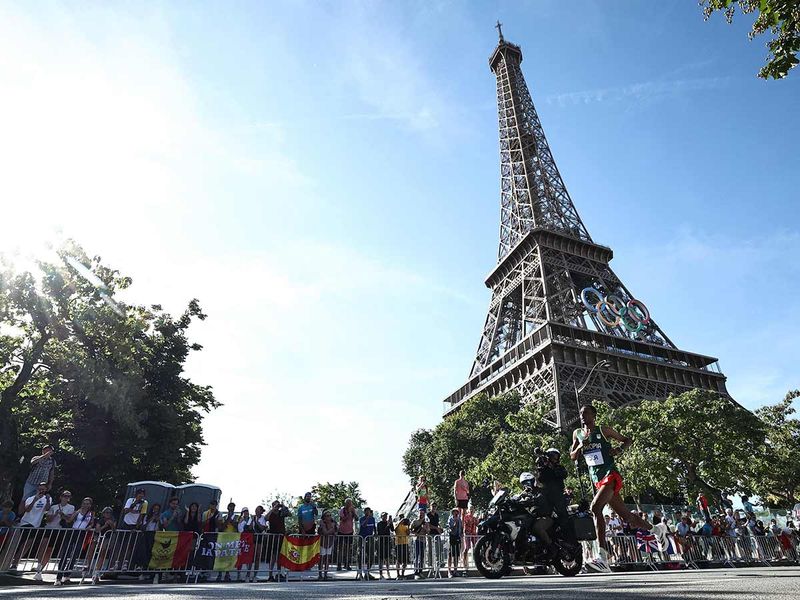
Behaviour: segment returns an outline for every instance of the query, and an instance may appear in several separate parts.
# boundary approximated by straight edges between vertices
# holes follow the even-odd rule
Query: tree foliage
[[[763,450],[766,433],[764,425],[754,414],[713,392],[696,389],[661,400],[649,400],[609,413],[609,422],[620,432],[634,439],[634,445],[617,460],[625,479],[627,493],[637,498],[650,489],[666,494],[694,496],[699,490],[716,498],[722,490],[731,491],[747,489],[750,481],[754,462]]]
[[[202,349],[188,340],[187,331],[193,320],[206,318],[195,299],[177,319],[157,306],[129,306],[114,297],[133,283],[131,279],[104,265],[99,257],[90,258],[78,244],[68,241],[51,260],[40,260],[34,269],[21,270],[6,256],[0,262],[0,449],[0,480],[5,484],[0,491],[2,497],[19,488],[27,475],[29,458],[38,454],[44,442],[55,445],[58,464],[55,486],[69,486],[75,493],[92,495],[99,502],[107,502],[130,481],[150,479],[181,483],[192,481],[191,469],[199,460],[202,443],[202,414],[218,406],[210,388],[192,383],[182,372],[188,353]]]
[[[318,483],[312,487],[311,491],[315,498],[318,506],[322,509],[327,509],[335,511],[344,506],[345,500],[349,498],[353,501],[354,505],[357,510],[361,508],[366,504],[366,500],[362,497],[360,489],[359,483],[354,481],[348,482],[341,481],[334,483]]]
[[[490,498],[489,485],[495,480],[508,487],[516,486],[519,474],[533,469],[535,462],[534,448],[555,446],[565,451],[568,439],[543,422],[544,415],[553,407],[544,400],[522,406],[518,394],[505,394],[493,397],[479,395],[469,400],[456,412],[445,419],[432,430],[419,430],[413,433],[403,459],[405,471],[413,484],[422,473],[430,487],[431,499],[440,505],[449,506],[453,501],[453,484],[460,470],[464,469],[473,489],[472,502],[479,507],[486,506]]]
[[[484,459],[470,469],[468,475],[472,481],[497,481],[505,487],[513,489],[518,487],[518,479],[521,472],[533,470],[537,460],[536,449],[556,448],[561,452],[563,464],[567,466],[570,438],[545,422],[545,417],[552,408],[552,404],[544,399],[524,405],[516,412],[509,413],[505,419],[507,427],[495,440],[493,446]],[[574,489],[580,486],[575,476],[570,476],[566,486]],[[568,472],[574,472],[569,467]]]
[[[598,403],[598,423],[610,425],[634,440],[634,444],[616,460],[625,480],[625,497],[637,501],[664,502],[691,501],[699,490],[712,499],[719,498],[720,492],[756,494],[772,505],[785,507],[800,501],[800,420],[794,418],[793,400],[800,396],[800,391],[790,392],[783,401],[758,410],[755,414],[713,392],[696,389],[662,400],[652,400],[615,410]],[[514,489],[520,472],[532,469],[536,459],[534,448],[557,447],[562,453],[562,463],[567,466],[567,452],[571,440],[546,424],[544,418],[553,405],[545,399],[521,406],[518,395],[509,394],[491,398],[481,395],[469,400],[456,412],[431,430],[419,430],[413,433],[404,456],[404,469],[413,484],[421,473],[430,485],[432,500],[448,506],[452,499],[452,485],[460,469],[464,468],[473,487],[497,480],[503,485]],[[473,499],[480,508],[489,498],[486,488],[479,488]],[[581,483],[572,473],[566,484],[579,491]]]
[[[765,79],[780,79],[786,77],[790,69],[794,68],[799,62],[797,55],[800,50],[800,0],[700,0],[706,20],[715,12],[723,11],[728,22],[732,22],[737,5],[743,14],[758,13],[749,35],[750,39],[769,31],[774,35],[767,45],[771,55],[763,68],[759,71],[758,76]]]
[[[794,390],[787,393],[784,399],[773,405],[768,405],[755,412],[763,422],[767,433],[767,441],[763,453],[755,464],[752,482],[752,492],[760,496],[767,505],[777,507],[792,506],[800,501],[800,420],[791,416],[797,413],[792,404],[800,395],[800,390]]]

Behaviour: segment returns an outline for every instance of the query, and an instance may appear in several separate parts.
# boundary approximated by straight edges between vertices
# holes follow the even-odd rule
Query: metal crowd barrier
[[[279,566],[283,534],[253,534],[254,547],[253,560],[230,571],[208,571],[195,566],[195,559],[203,545],[203,535],[192,534],[191,549],[186,558],[165,569],[149,568],[155,532],[119,530],[99,535],[90,530],[31,528],[12,528],[0,537],[0,572],[10,571],[22,574],[55,575],[57,580],[67,581],[72,576],[97,583],[102,577],[126,574],[154,582],[165,581],[230,580],[264,581],[270,578],[279,581],[297,580],[326,574],[335,579],[360,578],[368,580],[385,574],[409,578],[413,577],[440,578],[454,549],[458,552],[458,571],[471,569],[472,549],[480,536],[465,536],[460,545],[451,545],[448,535],[376,536],[341,535],[321,537],[319,563],[311,565],[303,572],[293,572]],[[677,565],[688,568],[799,564],[798,541],[782,535],[723,537],[692,536],[685,538],[669,534],[670,548],[648,546],[634,536],[609,536],[609,565],[616,569],[646,568],[659,569]],[[596,542],[583,542],[586,561],[596,556]]]
[[[663,548],[660,543],[657,550],[645,544],[634,536],[613,536],[608,538],[609,566],[623,570],[644,566],[656,570],[669,565],[681,564],[687,568],[698,568],[704,566],[731,567],[765,565],[798,564],[798,546],[796,540],[789,540],[786,536],[778,537],[771,535],[762,536],[710,537],[693,535],[685,538],[669,533],[668,538],[671,548]],[[597,555],[596,542],[583,542],[585,560],[591,560]]]
[[[452,571],[457,576],[466,576],[471,568],[474,568],[473,552],[474,548],[481,536],[475,535],[462,535],[460,539],[456,540],[451,539],[446,531],[440,537],[441,542],[439,549],[439,565],[437,577],[441,575],[441,570]],[[453,555],[455,550],[458,555]]]
[[[82,580],[91,570],[91,564],[94,551],[96,535],[92,530],[20,527],[10,529],[0,537],[0,572],[10,571],[21,574],[33,572],[38,579],[42,574],[57,575],[61,580],[65,575],[68,579],[73,572],[81,573]]]
[[[447,557],[447,540],[445,535],[417,535],[409,534],[406,538],[398,540],[397,535],[385,536],[372,536],[364,538],[362,543],[366,573],[365,579],[373,578],[376,571],[380,577],[386,567],[387,577],[391,577],[391,570],[395,571],[396,578],[402,572],[402,578],[440,578],[442,568],[446,565]]]
[[[186,558],[167,568],[151,568],[150,564],[155,538],[155,532],[131,530],[117,530],[103,534],[95,547],[89,569],[93,583],[97,583],[102,577],[123,574],[138,576],[141,581],[150,578],[157,584],[160,580],[169,581],[188,581],[193,573],[193,562],[199,538],[198,534],[192,533],[191,547]]]

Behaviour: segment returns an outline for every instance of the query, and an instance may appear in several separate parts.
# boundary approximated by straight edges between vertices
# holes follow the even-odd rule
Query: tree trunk
[[[690,464],[686,464],[686,476],[689,489],[687,491],[693,494],[697,491],[703,491],[712,497],[708,498],[710,507],[712,505],[719,506],[722,490],[714,487],[698,476],[696,465]],[[694,498],[688,498],[690,504],[694,502]]]
[[[0,500],[10,499],[16,476],[20,473],[18,423],[12,410],[15,402],[24,388],[31,379],[35,365],[41,359],[45,346],[50,338],[50,334],[43,332],[39,338],[33,345],[28,356],[26,356],[13,382],[0,392]]]
[[[11,499],[12,493],[16,479],[19,474],[19,458],[18,427],[16,417],[11,413],[10,409],[0,409],[0,502]]]

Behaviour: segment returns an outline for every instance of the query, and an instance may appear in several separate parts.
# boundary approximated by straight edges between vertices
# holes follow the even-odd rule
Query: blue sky
[[[317,481],[357,479],[372,506],[393,510],[408,488],[399,463],[410,431],[438,423],[444,397],[464,382],[470,367],[490,295],[481,283],[496,261],[499,209],[495,82],[486,62],[496,43],[495,19],[503,21],[506,38],[522,46],[526,78],[564,180],[594,240],[615,249],[612,267],[678,346],[719,357],[733,396],[752,409],[797,387],[800,214],[798,154],[800,72],[781,82],[763,82],[754,76],[766,56],[765,39],[748,40],[749,19],[704,21],[696,2],[539,2],[0,3],[0,156],[5,172],[0,191],[15,231],[4,231],[3,246],[35,248],[43,239],[69,235],[135,279],[128,300],[162,303],[176,312],[194,295],[210,316],[193,333],[205,347],[187,368],[194,380],[212,385],[225,406],[206,419],[207,448],[195,473],[241,503],[256,503],[276,490],[300,494]]]

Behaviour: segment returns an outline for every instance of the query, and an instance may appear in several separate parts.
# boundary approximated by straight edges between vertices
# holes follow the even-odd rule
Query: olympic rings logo
[[[596,314],[603,323],[610,327],[622,325],[630,332],[637,333],[643,329],[650,321],[650,312],[644,303],[636,299],[630,299],[627,303],[618,296],[611,294],[604,297],[595,287],[587,287],[582,290],[580,295],[583,304],[589,312]],[[594,296],[595,302],[590,301],[590,295]]]

